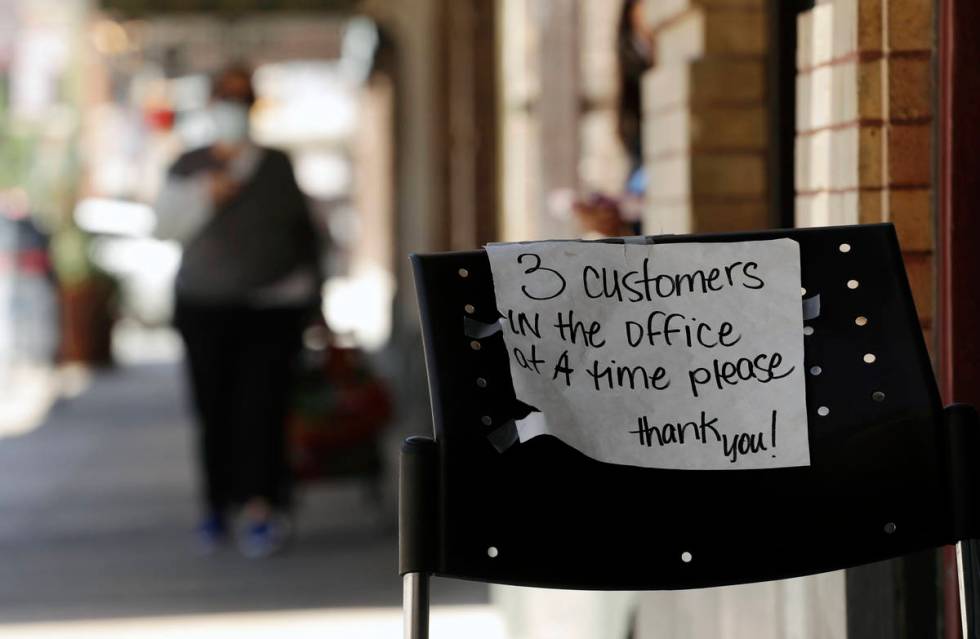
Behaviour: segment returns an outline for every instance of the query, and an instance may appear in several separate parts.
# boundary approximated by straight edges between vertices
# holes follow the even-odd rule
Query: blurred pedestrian
[[[185,343],[194,406],[198,420],[204,513],[197,533],[205,549],[212,550],[230,535],[230,517],[237,511],[241,517],[235,533],[240,551],[251,557],[270,555],[281,548],[287,535],[290,492],[284,428],[293,362],[299,351],[303,326],[320,306],[320,244],[307,204],[296,182],[290,161],[284,153],[256,145],[249,136],[249,111],[255,100],[249,69],[237,66],[227,68],[214,79],[208,110],[214,134],[213,144],[181,154],[170,169],[157,201],[159,235],[179,239],[185,247],[176,283],[175,323]]]
[[[642,98],[641,94],[642,76],[653,66],[653,55],[652,36],[645,16],[644,3],[640,0],[623,0],[617,32],[616,51],[619,87],[617,109],[617,132],[629,159],[631,179],[636,171],[642,168],[643,161],[642,114]]]
[[[646,172],[643,165],[644,157],[642,127],[642,77],[654,64],[653,37],[645,16],[645,3],[641,0],[623,0],[617,34],[616,50],[619,75],[619,86],[617,112],[618,134],[629,161],[629,172],[622,197],[619,204],[622,217],[631,227],[631,234],[640,234],[643,202],[647,184]]]
[[[643,0],[622,0],[617,28],[615,45],[618,75],[618,88],[616,116],[618,137],[628,161],[628,173],[622,192],[617,195],[594,193],[576,200],[573,208],[584,238],[590,239],[619,236],[638,235],[642,233],[641,222],[646,183],[644,164],[642,126],[642,76],[653,66],[653,36],[646,20]]]

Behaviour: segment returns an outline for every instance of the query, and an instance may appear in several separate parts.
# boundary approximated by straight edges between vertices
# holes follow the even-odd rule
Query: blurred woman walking
[[[249,111],[255,99],[249,70],[232,66],[215,77],[209,111],[215,142],[182,154],[170,169],[157,201],[158,235],[177,239],[184,244],[183,260],[177,276],[175,322],[185,344],[193,401],[199,426],[203,513],[197,534],[204,550],[211,551],[230,536],[230,517],[238,512],[237,545],[246,556],[259,557],[275,553],[286,542],[290,493],[284,428],[293,362],[299,350],[304,323],[320,308],[320,241],[305,200],[296,183],[290,161],[283,152],[256,146],[249,137]]]

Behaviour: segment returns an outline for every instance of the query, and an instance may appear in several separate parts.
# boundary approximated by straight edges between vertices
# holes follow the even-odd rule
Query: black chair
[[[850,567],[959,541],[963,623],[973,638],[977,594],[972,583],[980,564],[971,540],[980,537],[980,475],[970,459],[980,448],[977,412],[967,405],[942,405],[891,224],[714,235],[654,237],[653,243],[742,241],[791,237],[800,243],[803,287],[820,297],[821,314],[808,322],[816,331],[805,339],[805,368],[820,366],[820,375],[806,374],[811,466],[768,470],[694,471],[648,469],[599,463],[547,435],[502,450],[508,421],[527,411],[515,398],[501,334],[478,330],[498,320],[488,257],[481,251],[412,256],[420,307],[435,437],[410,437],[403,445],[400,493],[400,572],[404,578],[407,637],[422,638],[428,635],[428,579],[430,575],[538,587],[632,590],[696,588],[788,578]],[[862,361],[866,352],[877,355],[873,366]],[[826,405],[831,413],[817,417],[817,407]]]

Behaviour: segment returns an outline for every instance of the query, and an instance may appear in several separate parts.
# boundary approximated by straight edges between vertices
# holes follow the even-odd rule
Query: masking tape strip
[[[501,322],[486,323],[478,321],[464,315],[464,334],[471,339],[483,339],[493,335],[502,330]]]
[[[621,238],[624,244],[637,244],[641,245],[654,244],[652,237],[646,236],[627,236]]]
[[[487,435],[487,438],[497,451],[498,453],[502,453],[519,441],[519,437],[516,423],[512,420],[508,420]]]
[[[527,441],[539,435],[548,434],[547,424],[544,413],[536,411],[530,413],[525,417],[516,422],[518,435],[521,442]]]
[[[807,321],[815,319],[820,315],[821,310],[820,295],[818,294],[809,298],[803,299],[802,303],[803,311],[803,320]]]

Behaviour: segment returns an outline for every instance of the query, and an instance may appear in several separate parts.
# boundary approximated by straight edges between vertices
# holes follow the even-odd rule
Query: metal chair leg
[[[978,591],[978,577],[980,577],[980,541],[968,539],[956,544],[960,595],[960,608],[963,639],[978,639],[978,629],[980,629],[980,591]]]
[[[403,597],[404,635],[405,639],[428,639],[429,635],[429,574],[414,572],[403,575]]]

